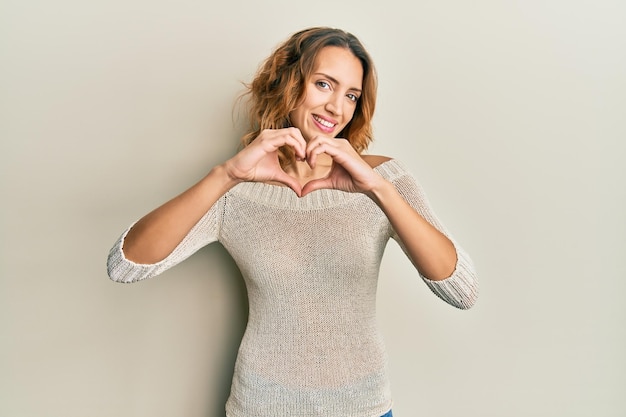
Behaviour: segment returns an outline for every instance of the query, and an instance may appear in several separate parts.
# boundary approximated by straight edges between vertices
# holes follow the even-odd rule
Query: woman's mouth
[[[313,118],[316,123],[320,128],[322,130],[326,132],[332,132],[337,123],[334,123],[321,117],[317,115],[313,115]]]

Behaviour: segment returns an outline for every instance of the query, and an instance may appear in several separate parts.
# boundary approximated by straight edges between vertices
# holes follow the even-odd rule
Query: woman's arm
[[[298,129],[292,128],[286,129],[265,130],[248,146],[222,164],[215,167],[201,180],[186,191],[147,214],[134,224],[118,241],[109,254],[108,266],[109,274],[115,281],[132,282],[157,274],[188,256],[204,244],[215,239],[214,235],[218,223],[216,210],[209,211],[230,188],[243,181],[273,181],[280,182],[294,189],[300,195],[301,188],[297,181],[285,173],[280,166],[277,152],[280,147],[286,145],[293,147],[297,157],[304,157],[305,142]],[[189,236],[195,226],[198,232],[193,236]]]
[[[170,254],[189,232],[192,228],[217,200],[232,187],[237,184],[238,180],[231,178],[223,165],[218,165],[209,172],[203,179],[181,194],[149,213],[134,224],[124,239],[123,251],[127,259],[133,262],[141,264],[153,264],[162,260]]]
[[[384,192],[374,199],[380,199],[379,205],[386,213],[394,228],[392,237],[397,241],[416,267],[428,287],[439,297],[451,305],[463,309],[471,308],[477,300],[479,286],[473,262],[468,255],[449,234],[432,209],[422,189],[415,179],[397,162],[382,165],[376,170],[390,180],[391,189],[384,185]],[[367,158],[369,163],[378,163]],[[385,194],[388,189],[391,196]],[[397,200],[398,195],[403,201]]]
[[[303,194],[322,188],[333,188],[351,192],[361,192],[369,196],[386,214],[404,251],[413,263],[424,280],[433,292],[450,304],[463,309],[473,306],[478,294],[478,285],[473,264],[468,255],[449,237],[431,209],[420,187],[408,173],[402,172],[391,182],[376,171],[375,167],[389,160],[389,157],[358,155],[347,141],[318,137],[308,144],[307,158],[314,161],[316,156],[325,153],[332,157],[334,164],[328,176],[311,182],[303,187]]]
[[[456,262],[456,252],[453,244],[444,234],[426,220],[402,197],[393,184],[372,169],[390,158],[379,156],[359,156],[347,141],[324,137],[316,137],[307,147],[307,157],[311,165],[315,165],[316,157],[323,153],[330,155],[334,163],[330,173],[326,178],[312,181],[303,188],[305,194],[319,188],[333,188],[353,192],[362,192],[374,200],[385,213],[394,229],[404,244],[408,255],[421,274],[430,280],[441,280],[449,277],[454,270]]]
[[[420,271],[422,278],[427,285],[435,294],[448,303],[458,308],[465,309],[472,307],[478,298],[479,284],[474,265],[470,257],[448,232],[432,210],[425,194],[420,186],[412,176],[400,168],[399,176],[393,176],[392,183],[394,188],[415,212],[424,220],[433,227],[453,245],[455,262],[451,273],[443,279],[427,276]],[[411,230],[405,228],[410,224],[394,226],[394,237],[400,245],[412,261],[416,263],[409,247],[418,236],[411,236]],[[405,240],[411,243],[405,244]],[[385,165],[383,169],[389,166]]]
[[[451,276],[455,269],[457,258],[456,250],[451,240],[413,208],[401,195],[393,184],[382,178],[368,193],[370,196],[385,213],[397,235],[402,242],[405,250],[413,263],[419,271],[425,278],[435,281],[446,279]]]

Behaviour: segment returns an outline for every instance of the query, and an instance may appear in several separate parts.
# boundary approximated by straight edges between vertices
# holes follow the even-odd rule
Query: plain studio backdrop
[[[402,417],[532,417],[622,417],[626,414],[625,229],[626,4],[621,0],[439,1],[250,2],[154,1],[3,0],[0,4],[1,263],[0,314],[0,415],[4,417],[223,417],[237,348],[246,323],[247,296],[236,266],[219,244],[212,244],[158,278],[131,285],[115,284],[106,277],[105,263],[109,248],[131,222],[188,187],[235,152],[244,123],[233,109],[235,99],[265,57],[290,34],[305,27],[323,25],[343,28],[360,37],[377,63],[380,83],[373,152],[400,158],[420,180],[437,214],[472,256],[481,279],[481,297],[473,310],[457,311],[430,294],[394,241],[389,243],[380,275],[378,317],[389,350],[395,416]]]

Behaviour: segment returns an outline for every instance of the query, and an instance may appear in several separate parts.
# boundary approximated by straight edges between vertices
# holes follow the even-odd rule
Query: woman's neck
[[[302,186],[312,180],[322,178],[329,174],[332,164],[332,158],[328,155],[323,154],[318,156],[317,158],[315,167],[312,169],[306,161],[295,161],[286,167],[285,168],[285,172],[296,179]]]

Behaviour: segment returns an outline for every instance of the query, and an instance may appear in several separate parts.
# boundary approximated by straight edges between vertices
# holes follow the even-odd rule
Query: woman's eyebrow
[[[319,72],[314,74],[314,75],[318,75],[323,76],[323,77],[328,79],[335,84],[340,85],[342,84],[339,81],[333,77],[329,75],[324,73]],[[352,90],[361,93],[362,91],[361,89],[354,87],[349,88],[349,90]]]

